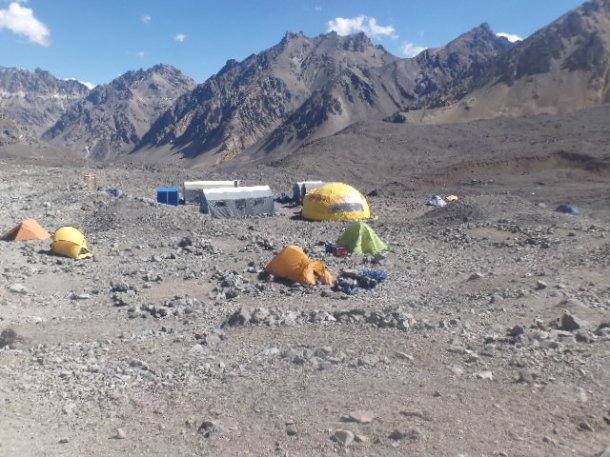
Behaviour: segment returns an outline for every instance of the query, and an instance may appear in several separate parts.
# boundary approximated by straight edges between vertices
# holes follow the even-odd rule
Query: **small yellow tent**
[[[276,255],[266,267],[266,271],[276,276],[292,280],[302,284],[315,285],[318,280],[326,284],[330,284],[334,281],[332,275],[327,269],[323,262],[309,259],[300,247],[291,245],[285,247],[280,253]]]
[[[60,255],[76,259],[81,259],[90,257],[94,254],[88,249],[84,235],[78,230],[72,227],[60,227],[54,234],[51,249],[56,253]]]
[[[44,240],[50,238],[50,234],[34,219],[27,219],[5,233],[2,237],[4,239],[19,241],[30,240]]]
[[[342,183],[328,183],[307,193],[303,200],[303,205],[302,214],[305,219],[318,221],[327,220],[361,220],[370,218],[370,212],[368,203],[363,195],[353,187]]]

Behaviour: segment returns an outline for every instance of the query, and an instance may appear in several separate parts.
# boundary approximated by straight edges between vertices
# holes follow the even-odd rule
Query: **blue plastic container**
[[[161,203],[166,204],[177,206],[179,205],[179,189],[176,187],[162,187],[156,189],[157,195],[157,202]]]

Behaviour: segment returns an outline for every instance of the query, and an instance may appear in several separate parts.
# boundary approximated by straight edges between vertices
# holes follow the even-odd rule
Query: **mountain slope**
[[[187,157],[218,162],[231,159],[243,152],[280,152],[294,149],[304,141],[332,134],[355,122],[367,119],[380,119],[402,108],[407,101],[435,90],[470,67],[475,62],[483,61],[502,52],[510,46],[507,40],[498,38],[484,25],[463,36],[443,49],[430,51],[415,59],[400,59],[388,53],[380,46],[376,46],[362,33],[344,37],[331,33],[312,38],[299,34],[287,34],[278,45],[239,63],[231,61],[216,75],[182,98],[155,123],[138,147],[140,151],[159,146],[168,146]]]
[[[9,119],[31,133],[36,136],[54,124],[69,107],[89,93],[89,89],[81,83],[73,80],[60,80],[46,71],[37,69],[33,72],[21,69],[0,67],[0,118]]]
[[[540,113],[555,114],[565,113],[610,102],[610,0],[593,0],[570,12],[515,46],[512,50],[492,61],[477,73],[472,72],[436,94],[413,104],[420,111],[409,113],[409,119],[430,122],[455,122],[502,116],[517,116]],[[437,108],[432,110],[421,108]]]
[[[251,146],[282,124],[292,113],[345,68],[370,68],[382,66],[397,59],[380,47],[374,46],[364,34],[344,37],[332,33],[312,39],[300,34],[286,34],[279,44],[257,55],[253,55],[241,62],[229,61],[221,71],[183,97],[166,113],[155,124],[142,141],[140,148],[171,144],[189,158],[206,152],[217,153],[223,158],[230,158]]]
[[[501,54],[512,46],[507,40],[496,36],[486,23],[462,35],[442,48],[425,50],[413,59],[397,59],[386,65],[374,68],[346,68],[326,84],[323,89],[313,94],[282,126],[272,133],[258,149],[259,151],[281,153],[289,152],[305,142],[333,134],[357,122],[363,121],[381,120],[419,98],[435,92],[446,85],[460,78],[474,67],[484,65],[488,60]]]
[[[111,83],[95,87],[88,95],[69,110],[43,135],[44,139],[56,144],[63,144],[97,159],[110,159],[120,154],[130,152],[149,129],[152,124],[178,97],[195,87],[195,82],[173,67],[166,65],[158,65],[146,70],[130,71],[115,79]]]

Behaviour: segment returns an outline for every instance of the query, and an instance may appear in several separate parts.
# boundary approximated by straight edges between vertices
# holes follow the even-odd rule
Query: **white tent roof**
[[[205,189],[202,191],[207,201],[208,200],[227,200],[251,198],[273,197],[273,193],[268,185],[262,185],[260,186],[238,187],[212,188],[210,189]]]
[[[225,181],[185,181],[183,185],[185,190],[206,188],[206,187],[210,188],[217,187],[217,188],[224,187],[235,187],[239,184],[239,180],[227,180]]]

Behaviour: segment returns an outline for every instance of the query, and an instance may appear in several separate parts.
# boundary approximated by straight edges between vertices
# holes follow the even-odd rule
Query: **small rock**
[[[9,289],[10,292],[24,295],[28,293],[28,290],[23,284],[19,283],[15,283],[10,286]]]
[[[516,337],[525,333],[525,329],[521,326],[519,325],[515,325],[509,332],[509,336],[514,337]]]
[[[569,331],[571,332],[582,329],[587,327],[587,323],[584,321],[571,314],[566,312],[561,318],[559,324],[559,329]]]
[[[469,281],[476,280],[483,278],[485,276],[481,273],[479,272],[475,272],[471,274],[468,279]]]
[[[602,322],[597,328],[594,332],[595,335],[600,336],[605,336],[610,335],[610,322]]]
[[[205,438],[210,438],[211,436],[222,432],[222,428],[218,422],[216,421],[205,420],[201,424],[198,429],[198,433],[202,435]]]
[[[413,417],[426,421],[432,421],[432,417],[427,413],[422,411],[414,410],[405,410],[400,412],[400,414],[406,417],[413,418]]]
[[[541,290],[546,289],[548,286],[549,285],[545,282],[541,280],[538,280],[536,284],[536,289]]]
[[[370,439],[368,436],[361,434],[355,434],[355,441],[359,443],[366,443],[370,441]]]
[[[549,436],[544,436],[546,437],[543,437],[542,441],[549,444],[556,445],[557,445],[557,443],[553,438]]]
[[[585,304],[581,301],[575,298],[566,298],[559,303],[558,306],[567,309],[571,309],[586,308]]]
[[[289,423],[287,424],[286,425],[286,434],[289,436],[294,436],[298,435],[298,431],[295,424],[293,423]]]
[[[86,293],[76,294],[77,293],[73,293],[70,295],[70,299],[73,300],[86,300],[91,298],[91,295]]]
[[[59,444],[67,444],[69,441],[69,439],[67,438],[62,438],[59,440]]]
[[[250,310],[245,308],[241,308],[230,316],[227,322],[228,325],[231,326],[244,325],[250,322],[252,314]]]
[[[392,440],[397,441],[410,440],[408,441],[420,439],[422,435],[420,431],[416,429],[412,429],[405,432],[402,432],[398,430],[395,430],[387,437]]]
[[[593,427],[588,423],[586,422],[582,422],[579,424],[579,428],[582,430],[592,432],[594,431]]]
[[[460,367],[456,365],[452,365],[450,368],[451,372],[456,376],[461,376],[464,372],[464,370]]]
[[[577,398],[581,403],[585,403],[587,402],[589,398],[586,391],[582,388],[580,386],[577,390]]]
[[[18,338],[18,336],[15,330],[11,328],[5,328],[0,334],[0,348],[7,346],[10,346],[16,342]]]
[[[379,363],[379,358],[377,355],[373,354],[365,354],[365,355],[359,358],[358,361],[358,365],[360,366],[373,367]]]
[[[352,432],[348,430],[337,430],[334,434],[332,438],[332,439],[340,445],[344,447],[348,446],[353,442],[355,437],[353,432]]]
[[[211,333],[205,337],[205,342],[208,347],[215,348],[221,343],[221,337],[215,333]]]
[[[375,418],[374,412],[363,410],[358,410],[349,413],[347,417],[347,421],[355,422],[361,424],[367,424],[372,422]]]
[[[492,371],[488,370],[486,370],[479,372],[475,373],[475,377],[479,379],[485,380],[489,380],[489,381],[493,380],[493,375]]]
[[[117,428],[113,437],[115,439],[124,439],[127,437],[125,432],[123,429],[119,428]]]
[[[395,357],[404,360],[413,361],[414,359],[415,358],[411,355],[404,352],[398,351],[394,353]]]

